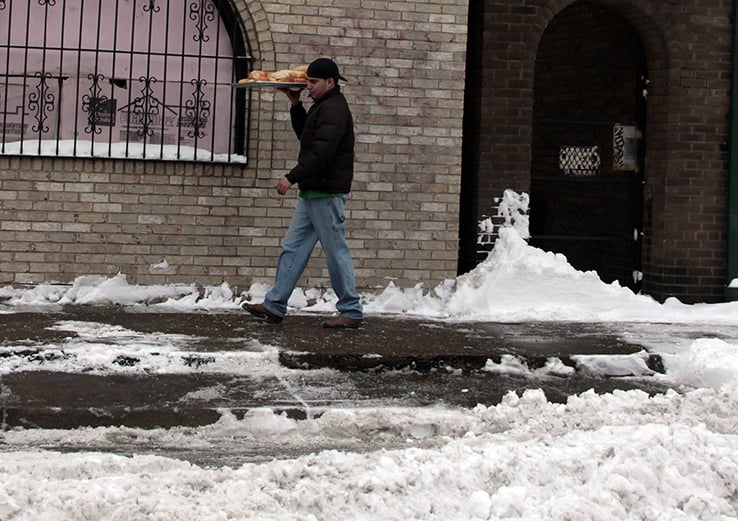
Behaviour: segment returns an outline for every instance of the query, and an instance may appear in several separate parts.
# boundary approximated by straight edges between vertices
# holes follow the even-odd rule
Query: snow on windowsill
[[[27,140],[7,143],[0,146],[0,155],[45,156],[61,157],[129,159],[141,159],[175,161],[193,161],[246,164],[248,159],[244,156],[235,154],[213,154],[208,150],[187,146],[134,143],[117,143],[65,140]]]

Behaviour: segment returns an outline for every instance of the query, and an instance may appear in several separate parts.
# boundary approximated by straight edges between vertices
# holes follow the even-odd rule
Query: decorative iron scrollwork
[[[212,151],[211,156],[194,159],[215,162],[232,162],[234,156],[242,156],[248,141],[247,115],[252,108],[243,91],[228,90],[229,80],[246,72],[253,58],[249,56],[234,0],[114,0],[112,12],[105,11],[96,0],[0,0],[0,47],[5,33],[16,35],[5,42],[6,59],[0,70],[0,138],[0,149],[8,143],[30,139],[49,145],[52,140],[75,143],[71,153],[75,157],[97,156],[107,143],[106,154],[111,157],[137,157],[142,143],[144,159],[171,160],[175,158],[152,152],[157,146],[177,146],[177,158],[186,158],[199,149]],[[77,35],[88,30],[85,20],[97,20],[98,28],[76,44],[71,37],[52,38],[52,24],[56,35]],[[165,45],[162,35],[151,33],[163,30],[165,25],[185,40],[177,45]],[[37,30],[28,30],[28,24],[46,18],[55,22]],[[47,147],[26,147],[20,154],[41,154]],[[65,5],[76,10],[74,16],[60,16]],[[72,66],[66,63],[69,57],[74,57]],[[18,3],[27,8],[13,9]]]
[[[216,18],[216,13],[214,4],[207,0],[200,0],[190,3],[190,9],[189,18],[196,22],[197,33],[193,36],[193,40],[196,41],[209,42],[209,36],[205,33],[208,28],[207,22],[213,22]]]
[[[156,83],[157,79],[152,77],[146,77],[142,76],[138,79],[145,84],[141,91],[142,96],[135,98],[131,105],[132,107],[129,111],[129,126],[131,125],[130,118],[130,113],[134,113],[135,121],[140,127],[136,132],[139,137],[152,136],[154,133],[152,126],[155,117],[159,115],[161,103],[153,94],[152,84]]]
[[[102,114],[101,108],[107,100],[107,96],[100,94],[103,93],[98,83],[105,78],[103,74],[96,74],[89,73],[87,77],[92,80],[92,84],[90,88],[90,94],[85,94],[82,98],[82,111],[89,113],[88,120],[89,125],[85,127],[85,133],[89,134],[93,133],[100,134],[103,130],[96,124],[100,121]]]
[[[28,97],[28,107],[30,111],[35,112],[34,118],[36,119],[37,125],[32,126],[32,132],[48,133],[49,128],[45,123],[49,116],[48,112],[53,112],[55,108],[56,97],[47,83],[47,79],[52,78],[50,73],[43,74],[39,71],[34,75],[39,78],[39,82],[35,87],[35,92],[31,92]]]
[[[146,12],[158,12],[160,11],[160,7],[156,4],[156,0],[149,0],[148,5],[144,3],[143,10]]]
[[[210,115],[211,105],[210,101],[204,100],[205,96],[202,88],[207,85],[207,81],[202,79],[194,79],[190,82],[195,88],[192,97],[193,99],[185,101],[185,112],[187,125],[193,129],[186,134],[191,138],[202,138],[206,135],[203,130],[207,123]]]

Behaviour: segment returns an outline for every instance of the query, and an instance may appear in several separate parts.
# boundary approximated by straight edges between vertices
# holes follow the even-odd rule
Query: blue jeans
[[[332,287],[338,298],[336,307],[341,316],[359,319],[363,317],[363,309],[356,289],[353,263],[345,237],[345,219],[344,208],[348,196],[342,195],[333,197],[314,199],[299,199],[289,228],[283,240],[282,251],[278,260],[274,286],[267,292],[263,304],[269,311],[279,316],[284,316],[287,311],[287,302],[307,265],[315,245],[319,241],[326,257],[328,270]]]

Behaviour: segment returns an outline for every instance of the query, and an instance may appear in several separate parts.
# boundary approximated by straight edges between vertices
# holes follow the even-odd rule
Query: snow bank
[[[567,404],[552,404],[538,391],[527,391],[521,398],[511,393],[499,406],[453,411],[376,410],[342,411],[314,420],[297,422],[265,413],[239,422],[231,418],[195,436],[213,436],[220,428],[223,441],[240,426],[239,435],[271,435],[276,443],[295,436],[347,436],[389,431],[416,441],[419,446],[361,454],[329,451],[293,459],[229,468],[202,468],[180,461],[152,456],[121,457],[114,454],[34,452],[5,453],[0,462],[0,518],[18,520],[62,519],[165,520],[237,519],[242,520],[480,520],[561,521],[644,519],[655,520],[728,520],[737,516],[738,440],[734,432],[734,415],[738,402],[736,391],[695,391],[682,396],[673,393],[652,398],[637,390],[602,396],[588,393],[571,398]],[[421,441],[430,432],[443,443],[434,448],[423,448]],[[7,434],[11,444],[16,433]]]

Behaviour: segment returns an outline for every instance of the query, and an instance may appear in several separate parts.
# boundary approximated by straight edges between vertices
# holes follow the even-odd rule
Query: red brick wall
[[[676,296],[687,302],[722,300],[726,276],[727,167],[731,77],[732,2],[725,0],[703,0],[677,5],[655,1],[611,0],[593,3],[611,7],[631,24],[643,44],[649,79],[645,142],[646,152],[644,196],[643,291],[658,298]],[[538,46],[550,21],[573,1],[504,0],[483,3],[479,28],[470,31],[469,41],[476,46],[477,60],[469,63],[468,77],[479,77],[480,104],[477,116],[467,114],[465,140],[464,169],[463,193],[474,192],[478,216],[490,210],[492,200],[506,188],[529,191],[530,181],[534,72]],[[477,159],[472,158],[471,151],[478,151]]]

